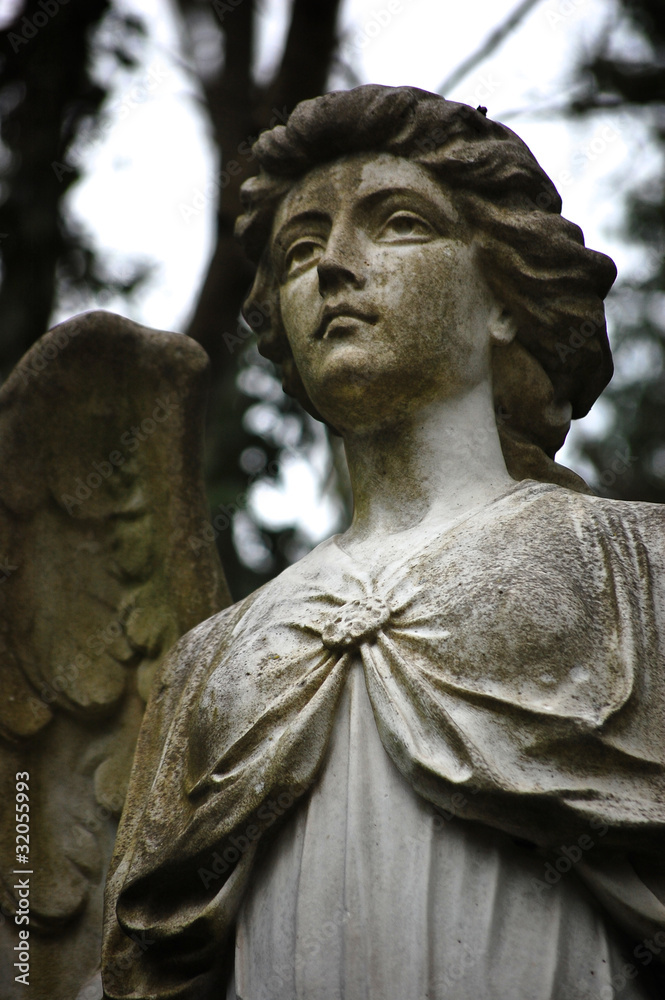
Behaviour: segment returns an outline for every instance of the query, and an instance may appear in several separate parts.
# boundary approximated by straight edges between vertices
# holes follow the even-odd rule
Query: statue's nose
[[[361,288],[365,281],[359,277],[354,270],[341,261],[333,260],[326,260],[320,262],[317,268],[319,281],[319,290],[322,296],[346,284]]]
[[[326,249],[317,266],[320,293],[322,296],[347,285],[357,288],[363,288],[366,280],[365,270],[367,265],[361,252],[358,239],[343,233],[335,233],[334,228],[327,243]]]

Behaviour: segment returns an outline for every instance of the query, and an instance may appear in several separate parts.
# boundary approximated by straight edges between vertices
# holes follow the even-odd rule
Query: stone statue
[[[299,104],[286,125],[263,134],[254,147],[262,172],[247,184],[238,233],[259,267],[244,311],[266,355],[283,366],[285,388],[343,437],[354,491],[354,523],[254,594],[197,627],[177,644],[161,672],[148,705],[107,888],[103,984],[107,998],[202,1000],[597,1000],[660,997],[655,967],[665,953],[665,881],[663,874],[665,703],[665,522],[659,507],[602,500],[553,459],[573,418],[584,415],[612,375],[602,303],[616,273],[610,259],[585,247],[580,229],[560,216],[560,196],[520,139],[478,110],[411,88],[367,86]]]
[[[34,345],[0,389],[0,551],[3,563],[0,599],[2,696],[0,700],[1,795],[0,846],[0,995],[3,1000],[72,1000],[100,966],[103,889],[144,706],[153,674],[179,636],[230,602],[214,546],[194,550],[187,541],[208,520],[201,461],[207,360],[204,350],[184,336],[148,330],[118,316],[96,311],[61,324]]]

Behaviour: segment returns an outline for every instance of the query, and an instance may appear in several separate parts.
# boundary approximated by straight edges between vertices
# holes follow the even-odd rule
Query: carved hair
[[[498,431],[508,470],[515,479],[532,478],[587,490],[577,475],[552,461],[567,435],[571,419],[585,416],[613,373],[602,302],[617,273],[609,257],[586,248],[580,228],[561,217],[561,197],[526,145],[510,129],[485,117],[485,109],[476,110],[415,88],[368,85],[348,91],[334,92],[298,105],[286,124],[263,133],[253,147],[262,171],[242,186],[244,212],[235,227],[249,255],[259,264],[255,280],[244,308],[244,317],[258,335],[260,353],[282,366],[284,389],[320,420],[299,377],[281,321],[278,288],[267,247],[277,205],[297,180],[315,167],[356,152],[385,152],[404,157],[424,167],[453,191],[457,207],[472,229],[485,279],[499,301],[511,312],[518,334],[509,346],[495,347],[492,356],[493,386]]]

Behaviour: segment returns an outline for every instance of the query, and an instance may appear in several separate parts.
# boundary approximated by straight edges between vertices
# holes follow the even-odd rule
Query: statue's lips
[[[378,314],[355,308],[345,304],[341,304],[337,306],[325,307],[323,311],[322,319],[316,331],[315,336],[316,339],[324,339],[333,333],[330,329],[333,325],[335,320],[344,320],[348,319],[357,320],[373,325],[378,321]],[[336,329],[344,329],[343,321],[341,324],[335,324]]]

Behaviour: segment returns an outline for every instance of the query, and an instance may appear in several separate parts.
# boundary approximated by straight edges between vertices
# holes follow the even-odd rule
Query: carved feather
[[[201,468],[207,355],[193,341],[181,335],[149,330],[113,314],[93,311],[55,327],[29,350],[0,391],[0,743],[2,747],[0,812],[3,924],[0,928],[0,948],[12,948],[16,934],[12,916],[16,908],[15,773],[30,773],[30,932],[39,945],[33,949],[32,997],[71,998],[99,962],[103,882],[124,797],[138,730],[153,675],[176,638],[230,602],[214,544],[204,548],[188,544],[208,518]],[[14,997],[14,975],[10,972],[1,992],[3,997]]]

